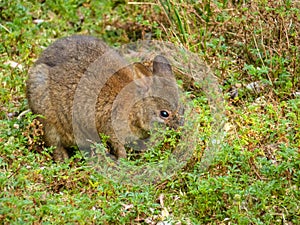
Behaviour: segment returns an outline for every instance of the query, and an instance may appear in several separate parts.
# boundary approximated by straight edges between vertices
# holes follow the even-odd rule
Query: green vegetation
[[[128,4],[124,1],[61,1],[4,0],[0,2],[0,57],[0,224],[157,224],[160,220],[172,224],[300,224],[300,108],[300,6],[298,1],[227,1],[161,0]],[[108,179],[83,163],[72,160],[58,165],[51,160],[51,148],[44,150],[40,139],[41,127],[30,113],[21,113],[28,109],[25,95],[27,72],[44,48],[56,39],[73,33],[90,34],[103,39],[113,46],[151,37],[160,40],[168,40],[175,44],[181,44],[191,51],[200,55],[214,70],[226,99],[226,115],[229,121],[225,124],[226,136],[221,150],[206,172],[200,168],[201,152],[205,147],[199,145],[199,151],[184,169],[168,180],[157,184],[140,186],[119,184]],[[210,119],[205,108],[202,119],[203,146],[210,133],[205,127]],[[188,90],[195,96],[195,104],[198,108],[203,100],[192,87]]]

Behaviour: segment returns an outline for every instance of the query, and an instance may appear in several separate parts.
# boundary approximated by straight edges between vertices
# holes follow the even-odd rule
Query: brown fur
[[[147,138],[153,122],[163,123],[173,126],[179,123],[176,116],[178,105],[171,67],[165,57],[159,56],[153,62],[153,72],[138,62],[131,65],[124,64],[121,57],[114,53],[110,56],[105,58],[105,54],[112,50],[102,41],[90,36],[71,36],[56,41],[45,50],[35,64],[29,71],[29,78],[27,82],[27,94],[29,105],[33,113],[43,115],[41,121],[44,126],[44,139],[47,146],[55,146],[54,155],[54,160],[61,160],[69,157],[68,149],[73,146],[78,145],[89,148],[87,140],[78,143],[74,134],[74,129],[84,130],[85,133],[93,133],[93,126],[95,122],[96,134],[103,133],[110,137],[109,142],[112,148],[112,152],[117,158],[126,156],[124,145],[120,140],[128,139],[128,129],[120,130],[117,137],[112,125],[112,115],[116,115],[116,119],[122,121],[124,115],[128,117],[130,130],[135,136],[141,139]],[[123,96],[119,107],[113,108],[114,101],[120,92],[129,84],[133,84],[132,91]],[[156,97],[147,97],[150,91],[155,93],[157,85],[161,85],[165,95],[170,101]],[[132,101],[135,95],[146,96],[132,106],[128,112],[122,112],[121,106],[126,108],[126,103]],[[170,117],[166,119],[159,115],[161,110],[169,111]],[[146,82],[141,78],[154,78]],[[112,76],[104,76],[108,74],[112,72]],[[74,107],[79,110],[74,113]],[[81,138],[87,139],[88,135]],[[105,80],[105,84],[103,84],[101,80]],[[93,106],[93,98],[96,98]],[[94,139],[93,134],[89,138]],[[164,78],[162,83],[160,78]]]

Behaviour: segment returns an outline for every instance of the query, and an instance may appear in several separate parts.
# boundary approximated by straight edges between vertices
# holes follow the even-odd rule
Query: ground
[[[300,189],[300,131],[300,89],[299,85],[300,61],[300,12],[299,1],[180,1],[175,0],[140,2],[114,1],[18,1],[5,0],[0,3],[1,14],[0,19],[1,40],[0,45],[0,177],[0,224],[289,224],[300,224]],[[41,125],[35,120],[36,116],[27,111],[28,106],[25,94],[28,71],[43,50],[56,39],[76,33],[92,35],[104,39],[110,46],[115,47],[139,40],[151,39],[170,42],[195,53],[208,64],[216,76],[224,101],[224,123],[221,128],[225,135],[211,164],[203,170],[201,159],[211,140],[213,116],[207,99],[194,83],[185,90],[193,100],[194,109],[199,112],[200,125],[197,129],[201,136],[193,156],[186,166],[167,179],[151,184],[123,184],[110,179],[81,161],[73,159],[63,163],[54,163],[51,157],[52,148],[44,148],[40,137],[42,133]]]

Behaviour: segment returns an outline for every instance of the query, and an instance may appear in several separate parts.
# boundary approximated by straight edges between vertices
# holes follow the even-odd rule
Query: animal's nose
[[[183,112],[181,115],[181,113],[177,113],[177,114],[173,116],[172,121],[170,121],[171,128],[175,130],[176,130],[181,126],[183,126],[185,121]]]
[[[183,126],[185,121],[184,118],[183,114],[182,117],[181,115],[178,121],[179,126]]]
[[[177,113],[178,121],[179,126],[183,126],[184,124],[184,120],[185,122],[184,118],[184,114],[185,110],[183,106],[180,106]]]
[[[182,115],[177,115],[175,119],[176,122],[174,123],[178,125],[177,127],[178,129],[178,126],[183,126],[185,121],[184,118],[184,116]]]

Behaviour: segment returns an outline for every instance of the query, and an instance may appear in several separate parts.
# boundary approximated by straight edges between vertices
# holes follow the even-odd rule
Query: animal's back
[[[81,78],[90,64],[106,52],[109,48],[104,42],[96,38],[88,36],[72,36],[57,40],[44,51],[36,62],[33,68],[29,72],[29,78],[27,82],[27,95],[29,98],[29,104],[34,113],[39,113],[46,109],[53,108],[49,104],[49,96],[51,96],[51,101],[55,106],[55,110],[57,106],[64,108],[65,106],[69,110],[73,100],[74,93]],[[38,99],[39,104],[35,103]],[[42,101],[45,97],[45,102]]]
[[[82,77],[90,65],[98,58],[108,51],[109,47],[102,41],[96,38],[88,36],[72,36],[57,40],[44,51],[29,72],[29,77],[27,83],[27,95],[29,106],[33,113],[43,115],[46,119],[41,119],[43,123],[45,132],[46,145],[56,145],[56,142],[61,142],[61,145],[66,146],[76,145],[74,139],[72,123],[72,110],[76,89]]]

